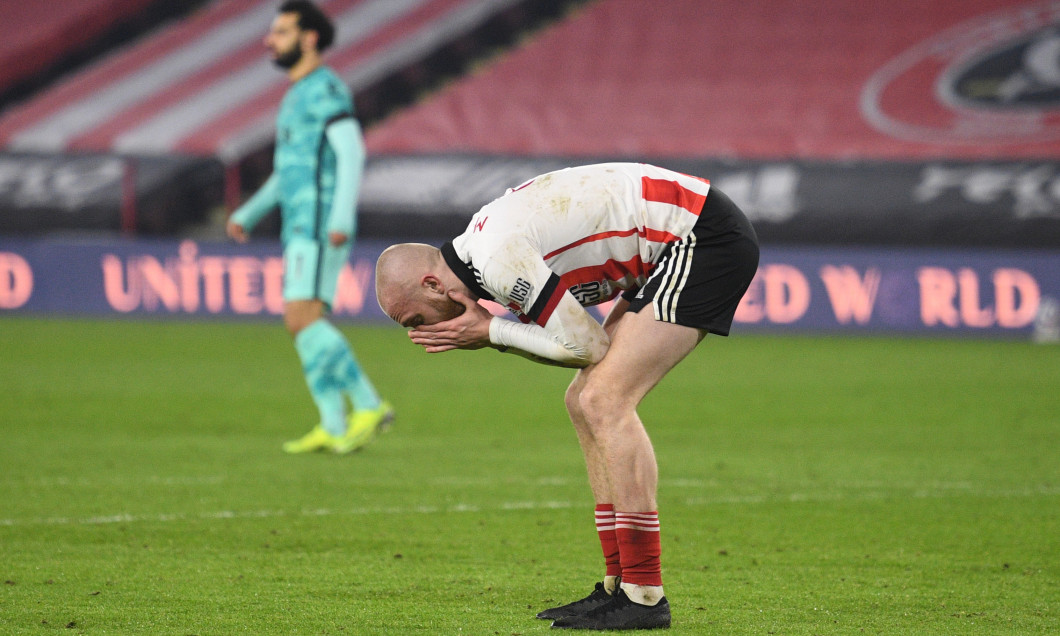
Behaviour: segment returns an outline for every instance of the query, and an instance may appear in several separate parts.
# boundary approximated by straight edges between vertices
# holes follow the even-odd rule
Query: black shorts
[[[638,290],[629,290],[622,296],[631,302],[628,311],[637,312],[650,304],[657,320],[706,330],[711,333],[727,336],[737,307],[756,273],[759,260],[759,248],[756,234],[745,214],[722,192],[712,186],[697,222],[687,237],[666,247],[644,286]]]

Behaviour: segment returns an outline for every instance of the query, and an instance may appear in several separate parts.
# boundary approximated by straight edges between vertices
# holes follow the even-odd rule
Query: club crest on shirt
[[[934,143],[1004,143],[1039,142],[1060,138],[1060,3],[1049,1],[987,14],[957,25],[903,52],[879,69],[864,86],[861,97],[861,111],[866,120],[879,131],[897,138]]]

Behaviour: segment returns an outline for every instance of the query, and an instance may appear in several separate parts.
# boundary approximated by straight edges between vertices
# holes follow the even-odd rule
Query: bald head
[[[401,243],[387,248],[380,256],[376,265],[376,285],[377,301],[384,312],[398,323],[410,327],[443,321],[460,314],[464,307],[448,297],[447,292],[451,289],[466,291],[445,263],[439,249],[430,245],[417,243]]]

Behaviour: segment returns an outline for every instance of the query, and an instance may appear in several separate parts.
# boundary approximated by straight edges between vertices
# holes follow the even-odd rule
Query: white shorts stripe
[[[657,320],[668,322],[676,322],[676,313],[681,291],[686,282],[690,272],[693,253],[696,243],[695,233],[690,233],[688,237],[673,245],[658,292],[653,300],[654,313]]]
[[[656,320],[670,322],[671,318],[667,311],[668,303],[664,300],[668,295],[673,279],[675,270],[679,261],[678,254],[681,245],[680,242],[673,245],[670,255],[666,262],[662,272],[658,289],[655,296],[652,300],[654,313]]]

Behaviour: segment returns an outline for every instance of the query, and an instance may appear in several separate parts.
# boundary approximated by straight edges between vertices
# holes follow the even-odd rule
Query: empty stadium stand
[[[361,204],[363,233],[391,237],[415,231],[441,235],[459,231],[469,214],[505,188],[541,171],[587,161],[641,159],[708,176],[747,208],[767,241],[1020,246],[1060,245],[1060,13],[1055,2],[1040,0],[939,0],[902,6],[846,0],[665,0],[321,0],[339,25],[339,39],[327,60],[351,85],[368,132],[369,166]],[[201,162],[200,175],[215,174],[200,192],[227,191],[229,204],[267,172],[275,108],[287,84],[263,56],[260,40],[276,5],[258,0],[215,0],[182,21],[97,63],[24,104],[0,113],[0,148],[23,159],[79,156],[172,157]],[[527,8],[545,6],[563,17],[400,110],[393,109],[441,76],[461,71],[459,49],[503,45],[537,14]],[[17,186],[0,187],[0,207],[20,204],[11,192],[42,180],[18,170]],[[118,189],[110,201],[129,200]]]
[[[971,109],[952,135],[896,134],[875,127],[868,108],[894,109],[892,115],[947,126],[946,115],[932,98],[939,67],[949,59],[991,51],[991,38],[999,46],[1060,27],[1055,3],[1020,0],[943,0],[909,4],[901,11],[892,4],[846,0],[770,0],[671,0],[649,3],[638,0],[599,0],[488,68],[375,128],[369,137],[370,150],[383,154],[425,153],[462,151],[506,155],[624,155],[628,156],[841,159],[1054,159],[1060,152],[1060,130],[1053,126],[1033,127],[1038,112],[1019,113],[1027,104],[1015,102],[1003,117],[989,118],[991,108]],[[933,45],[939,60],[909,69],[923,76],[888,88],[882,104],[864,104],[875,79],[886,80],[888,65],[929,53]],[[1051,108],[1055,117],[1060,79],[1053,77]],[[1056,49],[1047,49],[1053,56],[1049,72],[1057,73]]]
[[[4,38],[0,38],[0,106],[24,99],[62,74],[77,68],[90,59],[166,21],[193,9],[205,0],[187,0],[179,3],[162,0],[66,0],[52,3],[28,2],[0,2],[0,24]]]
[[[287,86],[285,77],[270,65],[261,42],[279,3],[259,0],[229,0],[216,2],[186,20],[99,63],[26,104],[7,112],[0,121],[0,146],[13,150],[45,152],[81,151],[155,154],[178,153],[217,157],[229,163],[271,141],[276,106]],[[334,17],[338,36],[326,60],[357,92],[429,55],[434,50],[467,33],[500,12],[518,4],[518,0],[324,0],[319,4]]]
[[[771,241],[1036,246],[1060,245],[1060,10],[1055,2],[1016,0],[935,0],[929,3],[869,3],[850,0],[735,0],[643,2],[639,0],[597,0],[490,66],[371,129],[367,138],[370,155],[380,158],[365,194],[368,216],[375,207],[393,214],[431,214],[434,226],[458,231],[461,219],[489,198],[473,195],[482,184],[517,183],[539,171],[574,162],[621,159],[651,160],[710,176],[751,212],[763,238]]]
[[[201,159],[225,179],[230,203],[236,196],[243,162],[257,165],[272,143],[275,110],[287,85],[286,78],[270,64],[261,41],[280,3],[270,0],[216,0],[183,20],[108,56],[0,115],[0,148],[24,158],[72,155],[118,155],[132,161],[139,157],[177,156]],[[501,44],[545,13],[568,3],[560,0],[321,0],[320,5],[334,18],[338,36],[326,60],[352,87],[362,120],[369,121],[441,73],[457,71],[477,46]],[[0,193],[0,203],[16,206],[18,198]],[[212,184],[195,186],[198,191],[218,191]],[[26,179],[24,170],[16,170],[15,181]],[[0,218],[0,230],[14,227]],[[117,191],[109,199],[117,202],[124,197]]]

